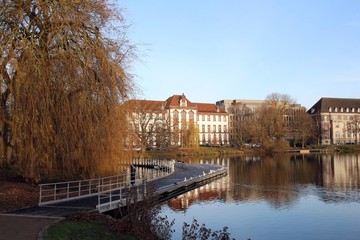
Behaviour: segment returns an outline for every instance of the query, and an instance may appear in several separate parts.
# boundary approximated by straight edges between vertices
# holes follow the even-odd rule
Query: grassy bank
[[[95,240],[99,239],[108,240],[116,240],[120,239],[127,240],[134,240],[138,239],[129,234],[121,233],[122,229],[119,229],[118,225],[115,220],[108,216],[103,214],[99,214],[90,214],[84,215],[80,217],[78,216],[74,217],[64,220],[52,225],[44,231],[43,236],[43,240],[60,240],[64,239],[79,240]]]

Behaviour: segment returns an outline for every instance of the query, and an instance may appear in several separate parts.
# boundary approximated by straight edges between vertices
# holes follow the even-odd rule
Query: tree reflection
[[[168,204],[176,211],[186,210],[193,202],[214,200],[232,202],[242,202],[263,201],[267,202],[275,208],[285,208],[290,207],[295,204],[301,197],[307,194],[312,194],[317,196],[324,202],[360,202],[360,183],[359,154],[339,154],[297,155],[279,154],[270,156],[242,156],[230,158],[202,159],[188,159],[187,162],[196,163],[218,164],[228,166],[228,175],[209,184],[196,189],[171,200]]]

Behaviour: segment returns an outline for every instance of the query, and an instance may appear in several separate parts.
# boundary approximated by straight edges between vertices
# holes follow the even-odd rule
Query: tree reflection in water
[[[304,231],[295,229],[293,225],[296,218],[300,219],[302,215],[307,216],[303,221],[308,221],[309,226],[317,226],[316,231],[319,240],[332,231],[350,236],[355,232],[360,235],[359,227],[351,227],[354,222],[360,222],[360,214],[355,214],[360,205],[360,154],[334,154],[300,155],[279,154],[271,156],[243,156],[227,158],[205,159],[186,159],[187,162],[196,163],[218,164],[228,167],[228,175],[211,183],[191,191],[167,202],[167,207],[172,211],[185,214],[183,215],[173,215],[178,218],[185,218],[185,215],[194,214],[194,218],[207,222],[199,218],[199,207],[192,213],[191,206],[205,206],[211,210],[203,210],[200,216],[213,216],[206,221],[212,222],[220,216],[230,220],[233,216],[225,216],[226,214],[235,215],[236,221],[245,221],[247,225],[249,221],[239,218],[248,217],[244,213],[244,207],[254,214],[254,231],[259,234],[258,224],[272,225],[268,222],[263,224],[263,218],[272,219],[275,215],[279,218],[290,218],[280,223],[282,228],[287,228],[289,232]],[[215,227],[229,226],[229,230],[232,234],[233,229],[224,221]],[[214,213],[216,206],[221,208],[220,215]],[[346,224],[346,231],[339,228]],[[324,226],[323,232],[319,226]],[[263,226],[267,232],[270,230]],[[297,238],[292,235],[292,240]],[[266,213],[271,215],[262,216]],[[303,223],[299,225],[306,227]],[[240,212],[235,214],[236,210]]]

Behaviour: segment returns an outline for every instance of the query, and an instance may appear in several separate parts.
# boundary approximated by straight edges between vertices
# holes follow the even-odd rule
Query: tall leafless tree
[[[160,105],[150,102],[142,100],[131,100],[125,104],[128,109],[128,119],[131,124],[130,131],[129,135],[131,139],[129,145],[141,147],[141,151],[145,151],[146,147],[153,146],[156,142],[157,136],[157,132],[163,124],[163,120],[166,116],[166,111],[162,109]]]
[[[133,83],[126,71],[127,65],[134,56],[134,46],[129,43],[126,37],[126,25],[121,13],[105,0],[60,1],[32,0],[0,0],[0,61],[1,105],[0,116],[1,144],[0,165],[16,167],[25,178],[36,181],[55,170],[62,175],[91,176],[113,171],[121,153],[116,139],[120,139],[123,132],[118,121],[124,118],[115,107],[133,91]]]
[[[249,126],[250,126],[252,121],[254,121],[255,116],[253,111],[248,107],[247,108],[246,104],[237,103],[232,105],[229,109],[229,111],[231,115],[231,132],[230,134],[231,138],[230,140],[232,145],[238,146],[242,146],[245,143],[251,141],[251,135]]]
[[[314,135],[315,127],[313,124],[313,121],[308,113],[305,111],[299,110],[301,111],[294,111],[289,122],[290,126],[289,125],[289,130],[293,139],[294,143],[294,148],[297,141],[300,141],[303,149],[305,146],[306,140],[313,135]]]
[[[286,109],[294,102],[289,95],[277,93],[272,93],[266,97],[266,103],[257,110],[256,115],[256,120],[252,126],[251,125],[252,138],[262,143],[266,150],[271,151],[284,148],[286,144],[284,140],[286,133],[284,117]]]
[[[355,142],[357,145],[360,133],[360,115],[358,114],[351,116],[351,120],[348,122],[347,123],[347,131],[352,134],[353,134],[355,138]]]

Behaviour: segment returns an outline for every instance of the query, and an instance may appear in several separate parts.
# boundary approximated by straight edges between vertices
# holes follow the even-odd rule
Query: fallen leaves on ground
[[[27,183],[17,182],[4,180],[0,180],[0,212],[4,212],[12,210],[17,209],[34,206],[38,205],[39,194],[39,190],[38,186],[33,184]]]

